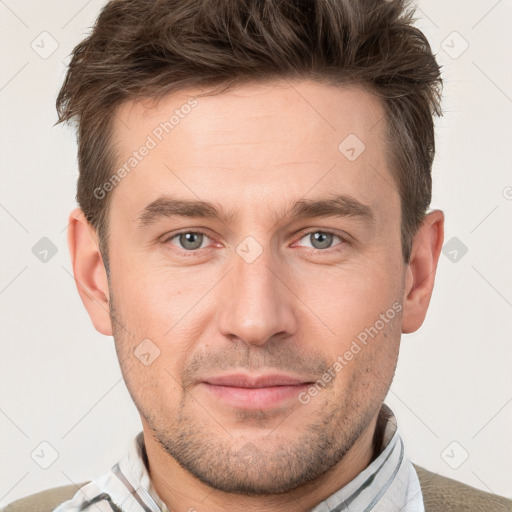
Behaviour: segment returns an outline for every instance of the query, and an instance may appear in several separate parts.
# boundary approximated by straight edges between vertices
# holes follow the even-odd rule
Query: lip
[[[271,375],[251,376],[239,374],[233,374],[223,376],[211,377],[200,383],[206,391],[213,398],[233,407],[253,410],[274,408],[294,399],[298,403],[298,395],[313,383],[297,377],[275,374]]]
[[[243,388],[260,388],[278,386],[293,386],[312,382],[305,379],[283,374],[272,374],[251,376],[249,375],[239,373],[220,376],[217,376],[206,378],[203,382],[213,385],[222,386],[229,386]]]

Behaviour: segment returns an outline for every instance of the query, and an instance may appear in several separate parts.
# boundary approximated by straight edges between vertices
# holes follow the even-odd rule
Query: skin
[[[120,106],[114,123],[120,166],[156,127],[193,95],[199,104],[114,188],[110,210],[110,283],[106,275],[95,232],[78,208],[71,213],[68,240],[79,293],[97,331],[113,336],[124,380],[141,416],[153,485],[171,511],[307,511],[353,479],[379,454],[375,433],[377,416],[394,376],[401,335],[419,329],[427,313],[443,238],[444,213],[436,209],[427,215],[414,240],[410,264],[403,263],[400,242],[400,195],[385,158],[384,111],[378,98],[358,87],[337,88],[306,80],[247,85],[213,96],[200,96],[197,89],[167,95],[159,104],[131,101]],[[348,350],[357,335],[372,325],[396,303],[402,308],[307,405],[295,399],[279,407],[257,411],[233,407],[209,395],[198,380],[232,370],[253,374],[275,372],[293,373],[315,382]],[[177,198],[208,201],[237,216],[229,220],[178,217],[161,219],[140,229],[136,219],[146,205],[164,193]],[[283,213],[297,199],[327,199],[335,193],[348,194],[372,208],[376,219],[372,224],[359,217],[292,218]],[[337,149],[350,132],[364,142],[365,150],[352,162]],[[206,235],[193,256],[173,233],[202,230]],[[150,365],[142,364],[133,351],[147,338],[161,351]],[[236,250],[248,235],[256,240],[263,252],[249,264]],[[319,248],[312,236],[316,231],[335,233],[330,244]]]

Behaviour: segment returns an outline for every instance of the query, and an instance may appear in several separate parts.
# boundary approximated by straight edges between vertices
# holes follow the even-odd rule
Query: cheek
[[[386,393],[396,365],[401,329],[401,313],[399,275],[382,264],[353,265],[338,269],[326,278],[309,276],[309,282],[325,283],[323,290],[316,289],[315,294],[309,287],[309,295],[304,300],[315,314],[311,326],[312,332],[308,339],[315,339],[318,347],[318,332],[324,332],[321,343],[326,358],[336,376],[336,394],[340,400],[345,393],[360,397],[374,394],[379,396]],[[302,298],[308,293],[304,287]]]
[[[175,270],[136,271],[136,266],[124,271],[118,266],[117,279],[112,278],[112,291],[115,309],[114,314],[120,323],[113,333],[120,360],[128,379],[141,389],[140,393],[145,393],[145,389],[161,389],[166,391],[161,396],[180,392],[180,372],[201,334],[202,324],[193,320],[201,313],[201,306],[197,304],[203,287],[193,283],[186,276],[178,281]]]
[[[376,402],[384,400],[392,381],[396,366],[400,341],[399,320],[397,316],[380,330],[374,324],[362,330],[359,335],[351,339],[343,348],[339,348],[332,356],[332,360],[338,362],[337,371],[337,379],[334,396],[335,402],[340,402],[344,397],[348,397],[357,404]]]
[[[192,309],[205,289],[204,282],[200,282],[198,277],[183,269],[157,268],[148,269],[141,260],[137,265],[133,265],[129,268],[120,264],[112,274],[112,285],[116,308],[135,329],[139,329],[149,337],[153,336],[161,338]]]
[[[300,278],[296,280],[298,290],[297,294],[316,316],[322,329],[326,334],[327,340],[331,340],[336,345],[341,340],[349,341],[366,328],[371,326],[379,319],[380,315],[390,308],[399,296],[397,282],[399,276],[383,269],[374,260],[374,264],[365,265],[360,263],[350,264],[337,268],[312,270],[308,274],[307,281]]]
[[[118,327],[114,332],[114,338],[120,366],[124,380],[131,396],[138,409],[146,417],[158,410],[168,412],[162,413],[164,417],[171,417],[179,403],[182,395],[181,376],[180,372],[185,362],[189,349],[186,338],[179,339],[171,333],[166,336],[162,336],[159,329],[152,328],[149,322],[144,321],[147,314],[142,311],[138,311],[140,326],[135,326],[136,322],[126,320],[126,315],[118,312],[118,316],[123,322],[123,327]]]

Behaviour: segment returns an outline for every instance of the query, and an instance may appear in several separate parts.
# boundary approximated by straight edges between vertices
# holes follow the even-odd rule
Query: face
[[[199,96],[199,91],[186,91],[166,97],[159,104],[126,102],[118,111],[115,126],[120,168],[137,151],[141,156],[111,192],[109,253],[111,270],[109,290],[113,334],[123,376],[141,417],[146,435],[200,481],[219,490],[251,494],[282,493],[305,484],[335,467],[375,418],[389,388],[396,364],[401,328],[404,270],[400,242],[400,197],[385,157],[383,108],[376,97],[358,88],[339,88],[303,81],[245,86],[213,96]],[[302,385],[270,386],[259,390],[216,384],[214,377],[283,375],[297,379]]]

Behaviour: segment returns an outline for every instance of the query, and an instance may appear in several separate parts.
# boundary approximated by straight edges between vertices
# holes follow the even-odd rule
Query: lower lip
[[[293,399],[298,400],[299,393],[305,391],[311,384],[273,386],[261,388],[246,388],[216,385],[203,382],[203,386],[215,397],[232,406],[248,409],[263,409],[275,407],[286,401]]]

